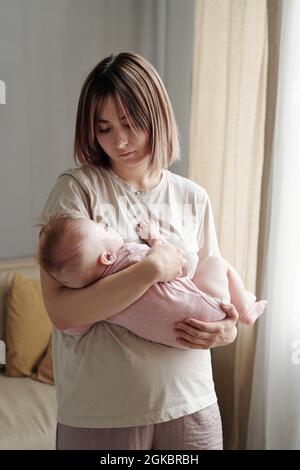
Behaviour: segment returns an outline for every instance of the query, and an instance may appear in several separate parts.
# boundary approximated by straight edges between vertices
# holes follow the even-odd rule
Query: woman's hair
[[[74,156],[76,163],[87,165],[93,165],[110,168],[110,159],[98,143],[96,139],[96,112],[98,105],[103,103],[109,96],[118,100],[131,128],[136,132],[143,130],[149,137],[149,146],[150,156],[148,169],[149,173],[154,173],[162,168],[166,168],[180,158],[180,147],[177,127],[171,103],[164,85],[155,68],[145,59],[136,53],[132,52],[122,52],[118,54],[112,54],[104,59],[90,72],[83,85],[79,100],[77,111],[74,150]]]

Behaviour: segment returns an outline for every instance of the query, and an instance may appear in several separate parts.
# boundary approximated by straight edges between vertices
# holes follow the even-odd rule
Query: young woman
[[[75,160],[80,166],[66,171],[59,176],[49,196],[43,211],[43,219],[60,212],[97,221],[104,219],[119,231],[123,239],[140,241],[135,229],[136,222],[147,216],[159,222],[164,239],[168,239],[172,244],[155,243],[146,258],[138,263],[82,289],[71,289],[61,286],[41,269],[41,278],[44,301],[53,324],[54,369],[58,406],[57,449],[222,449],[221,421],[212,377],[210,348],[230,343],[235,340],[237,313],[233,305],[223,306],[228,318],[219,322],[203,323],[189,318],[179,325],[174,325],[188,350],[177,349],[142,339],[120,326],[103,321],[128,307],[143,295],[153,283],[172,280],[185,271],[192,277],[199,258],[219,253],[210,203],[206,191],[194,182],[166,170],[180,156],[177,128],[171,104],[162,81],[152,65],[136,53],[123,52],[105,58],[93,69],[84,82],[78,105],[74,149]],[[98,321],[83,337],[71,337],[61,332],[66,329],[77,327]]]

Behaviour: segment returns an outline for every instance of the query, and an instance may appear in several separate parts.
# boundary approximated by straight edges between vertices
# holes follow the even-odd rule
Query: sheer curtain
[[[268,219],[265,224],[268,228],[265,241],[266,251],[265,264],[262,271],[262,295],[269,300],[268,310],[259,322],[248,432],[248,449],[300,449],[300,303],[299,299],[300,267],[300,105],[300,0],[284,0],[282,6],[282,17],[276,115],[274,133],[270,183],[268,193]]]

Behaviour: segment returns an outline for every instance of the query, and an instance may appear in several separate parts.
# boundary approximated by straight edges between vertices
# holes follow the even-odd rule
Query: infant
[[[202,321],[216,321],[224,319],[226,315],[219,305],[222,300],[233,303],[239,314],[239,318],[242,323],[251,324],[262,314],[266,306],[266,301],[256,302],[256,296],[245,290],[242,280],[232,266],[221,257],[210,256],[199,261],[193,279],[185,276],[163,283],[159,282],[150,287],[143,296],[123,311],[104,321],[124,327],[142,338],[177,348],[189,349],[176,340],[175,324],[191,316]],[[86,218],[73,218],[65,214],[58,214],[50,218],[43,228],[44,240],[41,245],[38,259],[42,267],[61,284],[71,288],[82,288],[101,278],[119,271],[138,262],[147,256],[153,243],[161,237],[158,223],[143,222],[137,225],[136,230],[140,238],[148,243],[125,242],[117,232],[107,224],[102,222],[98,223]],[[82,335],[94,325],[90,324],[85,326],[64,330],[64,333],[71,335]]]

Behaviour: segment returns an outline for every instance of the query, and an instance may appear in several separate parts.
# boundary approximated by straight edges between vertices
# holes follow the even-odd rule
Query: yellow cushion
[[[33,372],[32,376],[30,377],[34,379],[48,384],[54,384],[53,372],[52,359],[52,340],[51,337],[46,351],[43,357],[38,366],[37,370]]]
[[[38,280],[29,279],[21,273],[15,273],[8,297],[7,308],[6,343],[7,347],[6,368],[6,375],[11,376],[31,376],[33,371],[38,365],[45,353],[50,340],[51,332],[51,323],[48,317],[42,298],[40,284]]]

